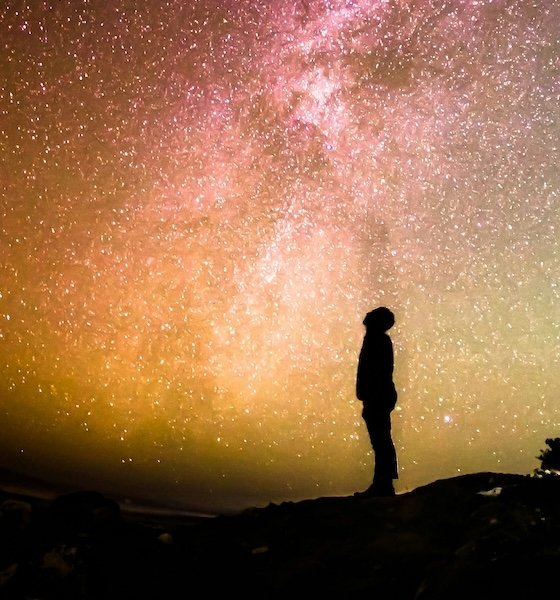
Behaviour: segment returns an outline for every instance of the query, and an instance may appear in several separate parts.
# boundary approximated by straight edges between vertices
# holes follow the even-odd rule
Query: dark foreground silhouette
[[[554,583],[560,564],[560,478],[490,473],[479,473],[439,481],[393,497],[328,497],[272,505],[231,515],[202,519],[170,518],[165,520],[149,515],[130,515],[112,500],[94,492],[75,492],[51,501],[0,493],[0,597],[7,599],[182,599],[192,597],[288,598],[292,597],[409,599],[417,600],[541,598]]]

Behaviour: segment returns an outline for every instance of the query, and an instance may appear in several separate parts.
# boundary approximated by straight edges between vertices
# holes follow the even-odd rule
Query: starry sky
[[[365,312],[383,304],[394,311],[395,381],[399,395],[392,426],[401,471],[395,489],[401,493],[439,478],[480,471],[532,473],[546,438],[560,436],[560,175],[558,167],[560,101],[559,2],[544,0],[6,0],[0,6],[0,467],[168,504],[220,510],[330,495],[348,495],[370,484],[373,458],[354,385]]]

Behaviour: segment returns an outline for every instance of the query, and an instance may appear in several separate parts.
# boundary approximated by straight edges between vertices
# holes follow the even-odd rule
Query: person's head
[[[383,306],[375,309],[367,313],[363,321],[363,323],[368,330],[385,332],[393,326],[395,322],[395,317],[392,311]]]

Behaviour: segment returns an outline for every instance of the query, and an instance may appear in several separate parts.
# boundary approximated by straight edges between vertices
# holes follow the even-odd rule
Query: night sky
[[[382,304],[394,311],[395,381],[400,398],[392,422],[400,469],[397,493],[440,478],[480,471],[532,473],[546,438],[560,436],[560,122],[560,4],[552,0],[79,0],[3,1],[0,11],[0,467],[167,504],[220,510],[328,495],[348,495],[370,484],[373,458],[354,385],[365,312]]]

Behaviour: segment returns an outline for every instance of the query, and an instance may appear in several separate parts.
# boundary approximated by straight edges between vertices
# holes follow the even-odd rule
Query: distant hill
[[[560,566],[560,478],[494,473],[478,473],[437,481],[391,498],[326,497],[245,510],[240,514],[193,520],[176,515],[136,514],[133,518],[116,503],[95,492],[69,493],[50,501],[0,494],[0,596],[6,598],[162,599],[196,597],[199,589],[205,597],[286,598],[297,596],[312,598],[369,598],[422,600],[544,598]]]
[[[32,498],[37,499],[52,500],[61,495],[79,491],[88,491],[86,487],[72,485],[67,482],[50,478],[44,478],[0,468],[0,490],[13,496]],[[157,502],[139,496],[135,497],[109,493],[103,489],[102,493],[119,503],[123,511],[142,514],[167,514],[188,515],[205,517],[214,515],[197,506],[178,505],[171,498],[168,503]]]

